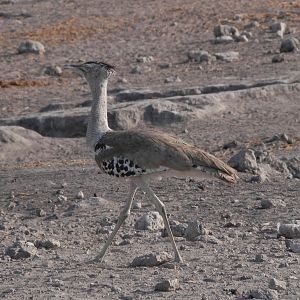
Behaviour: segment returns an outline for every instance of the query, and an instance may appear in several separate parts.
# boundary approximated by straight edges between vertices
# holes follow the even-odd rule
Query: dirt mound
[[[39,134],[34,131],[26,129],[22,127],[14,126],[0,126],[0,164],[5,163],[12,160],[14,161],[21,160],[25,159],[29,154],[44,148],[42,147],[49,143]]]

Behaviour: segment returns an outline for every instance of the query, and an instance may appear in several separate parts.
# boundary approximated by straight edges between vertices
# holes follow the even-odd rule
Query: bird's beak
[[[82,75],[82,71],[80,69],[80,65],[76,65],[70,64],[72,65],[64,65],[63,68],[65,70],[69,70],[77,74]]]

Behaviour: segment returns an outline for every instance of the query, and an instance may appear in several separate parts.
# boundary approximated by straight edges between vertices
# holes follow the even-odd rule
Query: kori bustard
[[[189,176],[194,177],[207,177],[216,178],[231,183],[236,182],[237,178],[236,171],[225,163],[214,156],[198,148],[188,144],[164,133],[152,130],[135,130],[114,131],[109,128],[107,118],[107,89],[108,79],[115,71],[114,66],[98,61],[91,61],[80,64],[64,66],[82,74],[88,82],[92,95],[92,105],[89,117],[86,138],[87,144],[95,153],[95,159],[102,172],[114,177],[124,178],[129,181],[130,187],[125,206],[120,213],[116,226],[101,250],[94,260],[101,261],[123,222],[128,217],[137,188],[142,189],[153,203],[162,217],[175,254],[175,261],[182,262],[180,255],[170,228],[164,205],[148,185],[149,180],[154,177],[176,176],[183,177]]]

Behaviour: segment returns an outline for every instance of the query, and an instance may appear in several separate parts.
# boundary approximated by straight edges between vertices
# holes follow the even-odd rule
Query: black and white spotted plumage
[[[110,159],[108,159],[101,161],[100,166],[101,170],[105,173],[112,176],[119,177],[124,177],[137,176],[146,173],[146,170],[138,165],[132,160],[130,160],[124,157],[117,157],[115,156]],[[97,155],[101,155],[101,152],[105,150],[109,149],[109,147],[99,141],[95,146],[95,154]]]

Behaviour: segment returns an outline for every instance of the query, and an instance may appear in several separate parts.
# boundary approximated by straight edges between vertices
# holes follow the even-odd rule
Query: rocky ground
[[[46,1],[0,0],[0,105],[0,264],[1,268],[0,297],[7,299],[226,299],[300,299],[300,151],[299,1],[198,1],[192,0],[184,1]],[[233,186],[207,180],[169,178],[153,182],[152,187],[167,208],[173,232],[184,261],[182,265],[172,261],[172,249],[160,218],[143,193],[138,192],[132,214],[121,229],[102,264],[91,262],[113,228],[128,189],[128,184],[100,174],[85,145],[84,136],[90,99],[88,87],[83,79],[62,69],[65,63],[98,59],[117,65],[117,73],[109,83],[109,121],[112,128],[125,129],[137,126],[152,126],[174,135],[200,147],[227,161],[239,171],[240,181]]]

